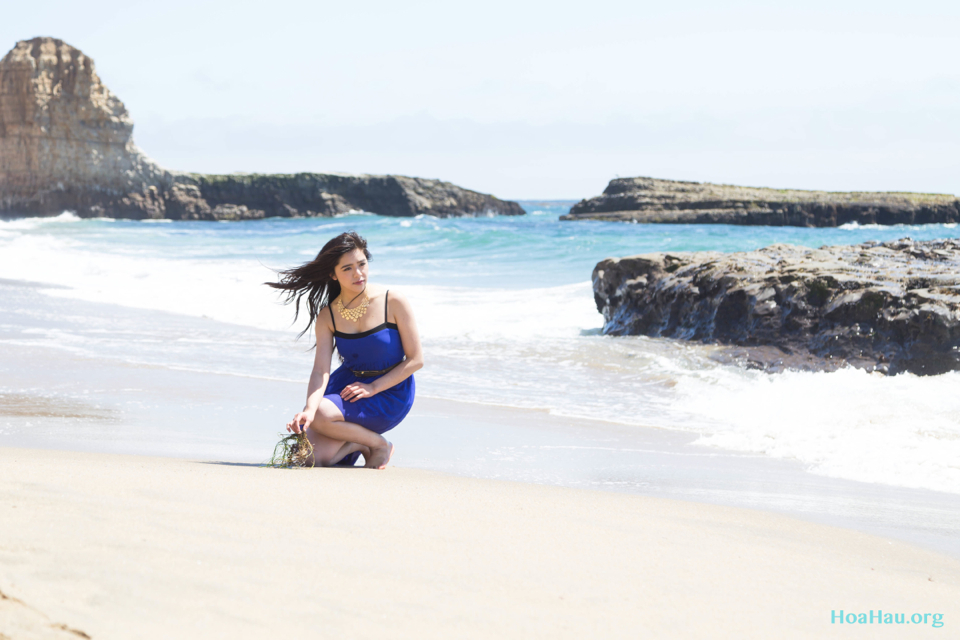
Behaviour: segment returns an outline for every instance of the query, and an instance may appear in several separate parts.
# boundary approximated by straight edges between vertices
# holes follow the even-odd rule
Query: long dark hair
[[[353,230],[336,236],[325,244],[314,260],[292,269],[279,271],[280,282],[268,282],[263,284],[286,292],[285,304],[293,303],[295,307],[294,324],[299,317],[301,298],[307,297],[307,308],[310,318],[306,327],[298,334],[298,338],[305,334],[314,323],[320,310],[339,296],[341,291],[340,283],[331,277],[341,257],[347,253],[357,249],[362,251],[368,260],[372,259],[366,240]]]

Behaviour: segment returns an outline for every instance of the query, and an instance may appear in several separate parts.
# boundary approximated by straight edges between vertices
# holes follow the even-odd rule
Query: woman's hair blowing
[[[325,244],[314,260],[292,269],[279,271],[279,282],[267,282],[266,285],[286,292],[285,304],[295,303],[295,323],[299,316],[301,299],[306,297],[310,321],[298,337],[302,336],[313,325],[321,308],[340,295],[341,289],[339,282],[331,278],[341,257],[354,250],[361,249],[368,260],[372,257],[367,248],[367,241],[353,230],[336,236]]]

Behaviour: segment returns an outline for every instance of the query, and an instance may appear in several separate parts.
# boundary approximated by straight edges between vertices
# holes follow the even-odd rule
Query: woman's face
[[[333,274],[333,279],[339,283],[342,290],[348,297],[358,295],[364,291],[367,282],[368,268],[368,262],[363,250],[356,249],[341,256]]]

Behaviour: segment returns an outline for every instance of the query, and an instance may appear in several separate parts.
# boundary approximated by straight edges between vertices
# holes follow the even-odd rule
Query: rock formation
[[[855,222],[861,224],[905,224],[948,223],[960,221],[960,200],[951,195],[884,192],[828,192],[744,187],[638,177],[612,179],[602,195],[578,202],[562,220],[588,219],[648,223],[678,223],[829,227]]]
[[[222,220],[261,218],[267,216],[324,216],[360,210],[394,216],[434,215],[439,216],[490,214],[523,215],[521,206],[437,180],[397,176],[300,173],[292,175],[201,175],[166,171],[143,154],[132,141],[133,122],[122,102],[104,86],[94,69],[93,60],[65,42],[50,37],[19,42],[0,62],[0,215],[54,215],[70,209],[82,217],[156,218]]]
[[[960,369],[960,240],[912,241],[908,238],[892,242],[808,249],[789,245],[776,245],[752,252],[726,254],[707,252],[641,255],[598,262],[592,276],[597,308],[603,314],[605,334],[658,336],[745,347],[736,352],[747,361],[768,369],[797,368],[831,369],[846,364],[887,373],[937,374]]]

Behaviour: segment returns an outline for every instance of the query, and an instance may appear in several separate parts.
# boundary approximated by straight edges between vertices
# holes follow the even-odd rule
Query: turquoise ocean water
[[[924,378],[908,375],[889,377],[849,369],[831,373],[790,372],[771,375],[715,361],[713,347],[640,337],[602,337],[589,279],[594,265],[602,258],[657,251],[745,251],[780,242],[814,247],[877,240],[960,237],[957,225],[844,227],[832,229],[706,225],[650,225],[558,220],[570,204],[525,202],[526,216],[446,219],[423,216],[409,220],[361,213],[326,219],[277,219],[232,223],[81,220],[72,215],[0,221],[0,279],[45,283],[40,295],[99,302],[215,320],[210,331],[172,337],[162,320],[131,329],[82,318],[53,327],[38,317],[33,328],[17,333],[10,343],[54,345],[73,353],[170,368],[286,380],[305,380],[309,343],[300,343],[305,364],[290,365],[291,343],[302,325],[291,327],[292,314],[262,282],[274,278],[273,271],[311,259],[327,239],[348,229],[367,236],[373,255],[371,280],[403,290],[415,306],[428,365],[418,376],[419,393],[434,397],[545,410],[558,414],[698,433],[700,444],[800,460],[814,472],[838,477],[960,493],[960,373]],[[27,318],[29,308],[5,309]],[[21,298],[4,304],[25,306]]]

